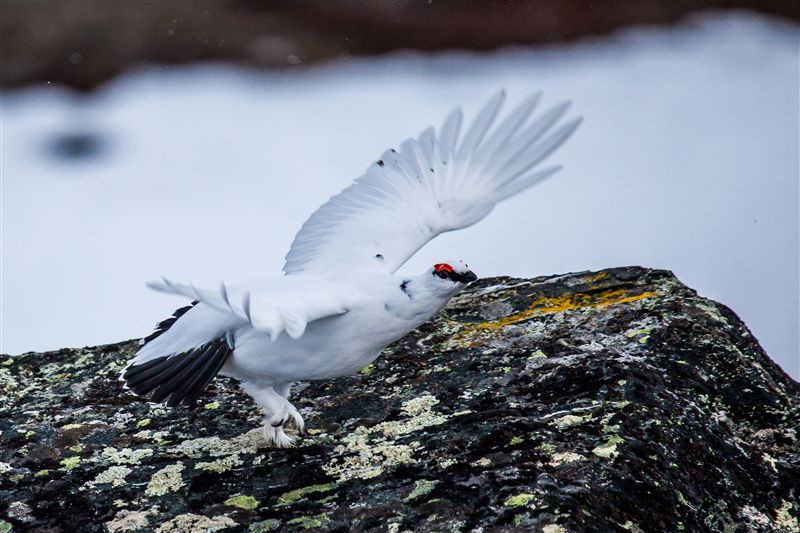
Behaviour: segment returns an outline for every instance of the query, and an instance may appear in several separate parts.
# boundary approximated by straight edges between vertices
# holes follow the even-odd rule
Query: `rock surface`
[[[15,531],[289,531],[305,529],[408,531],[530,530],[554,533],[569,531],[798,531],[800,487],[800,387],[766,356],[744,324],[728,308],[699,296],[667,272],[634,267],[529,280],[498,278],[479,281],[430,322],[390,347],[377,361],[353,377],[297,386],[293,398],[312,431],[295,449],[277,450],[264,447],[258,411],[230,380],[217,378],[196,409],[168,409],[143,403],[122,390],[115,375],[137,348],[136,342],[0,359],[0,533]]]

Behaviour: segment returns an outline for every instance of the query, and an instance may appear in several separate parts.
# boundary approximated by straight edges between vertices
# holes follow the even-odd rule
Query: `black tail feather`
[[[143,344],[146,344],[163,334],[172,327],[177,320],[196,305],[200,301],[196,300],[190,303],[190,305],[180,308],[173,312],[172,316],[158,323],[155,328],[155,331],[143,339]]]
[[[215,369],[219,362],[219,351],[227,349],[227,345],[222,346],[218,345],[213,351],[213,355],[210,354],[201,360],[201,363],[191,377],[177,390],[172,395],[167,405],[176,405],[182,401],[188,404],[192,404],[216,373]]]
[[[234,350],[223,337],[184,353],[155,359],[142,364],[129,367],[122,376],[129,388],[142,397],[154,390],[151,400],[161,402],[168,398],[167,405],[176,406],[182,403],[186,405],[194,405],[197,399],[213,378],[221,369]]]
[[[130,367],[123,376],[129,388],[133,390],[138,394],[145,394],[164,381],[168,379],[177,372],[191,362],[191,358],[174,356],[171,357],[165,356],[153,360],[141,365]]]

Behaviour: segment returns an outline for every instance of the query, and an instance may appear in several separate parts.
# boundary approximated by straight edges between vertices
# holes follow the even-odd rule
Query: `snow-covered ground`
[[[570,142],[549,161],[566,165],[560,175],[497,208],[481,225],[434,240],[407,267],[415,272],[447,258],[464,258],[479,275],[531,276],[636,264],[672,270],[687,284],[733,308],[746,321],[774,359],[797,379],[799,307],[798,152],[798,29],[782,23],[745,14],[704,16],[672,29],[638,29],[606,39],[544,49],[509,50],[488,54],[401,55],[336,64],[303,72],[259,73],[217,66],[145,70],[125,77],[85,100],[50,86],[2,95],[2,352],[10,353],[103,343],[141,336],[182,302],[144,289],[144,282],[164,275],[200,285],[277,274],[294,233],[311,211],[361,173],[383,150],[441,120],[452,106],[461,103],[468,116],[491,94],[504,85],[512,102],[541,87],[549,104],[568,97],[586,121]],[[106,149],[97,156],[80,161],[54,157],[50,145],[60,134],[94,132],[106,139]]]

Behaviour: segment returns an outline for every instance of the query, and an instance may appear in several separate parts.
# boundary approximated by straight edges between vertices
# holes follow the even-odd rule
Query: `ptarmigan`
[[[288,424],[303,432],[304,420],[288,399],[293,381],[326,379],[354,373],[375,359],[382,349],[434,316],[452,297],[477,278],[462,261],[444,261],[415,276],[394,276],[399,267],[438,234],[471,226],[488,215],[497,203],[525,190],[555,173],[560,167],[538,168],[539,163],[561,145],[578,126],[580,118],[556,126],[570,105],[564,102],[533,118],[541,93],[528,97],[495,126],[506,94],[503,90],[484,106],[464,135],[460,136],[462,113],[458,108],[448,116],[438,134],[432,127],[381,156],[354,183],[320,207],[301,227],[286,257],[283,276],[207,290],[166,280],[151,284],[151,288],[188,297],[193,302],[159,324],[120,375],[130,390],[171,406],[192,405],[217,373],[235,378],[265,413],[265,439],[279,447],[292,446],[292,438],[283,431]]]

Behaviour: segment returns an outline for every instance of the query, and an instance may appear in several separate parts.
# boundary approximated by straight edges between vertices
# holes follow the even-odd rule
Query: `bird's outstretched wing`
[[[266,332],[273,341],[284,331],[291,337],[296,339],[303,335],[308,323],[322,318],[347,313],[352,296],[345,293],[338,287],[305,276],[300,279],[279,278],[238,285],[231,287],[221,284],[218,290],[199,289],[191,285],[171,282],[165,278],[162,282],[151,283],[147,286],[159,291],[183,295],[193,300],[199,301],[226,315],[225,323],[229,320],[243,324],[249,323],[256,330]]]
[[[307,273],[329,273],[334,270],[368,267],[393,273],[428,242],[441,233],[467,227],[481,220],[501,201],[521,192],[555,173],[560,167],[538,168],[539,163],[563,143],[578,126],[580,118],[556,126],[570,104],[562,103],[531,119],[541,94],[531,95],[495,125],[505,98],[505,91],[501,91],[484,106],[464,135],[460,136],[462,113],[458,108],[450,114],[438,134],[430,127],[416,138],[405,141],[399,151],[389,150],[349,187],[326,202],[303,224],[288,252],[283,270],[286,274]]]

